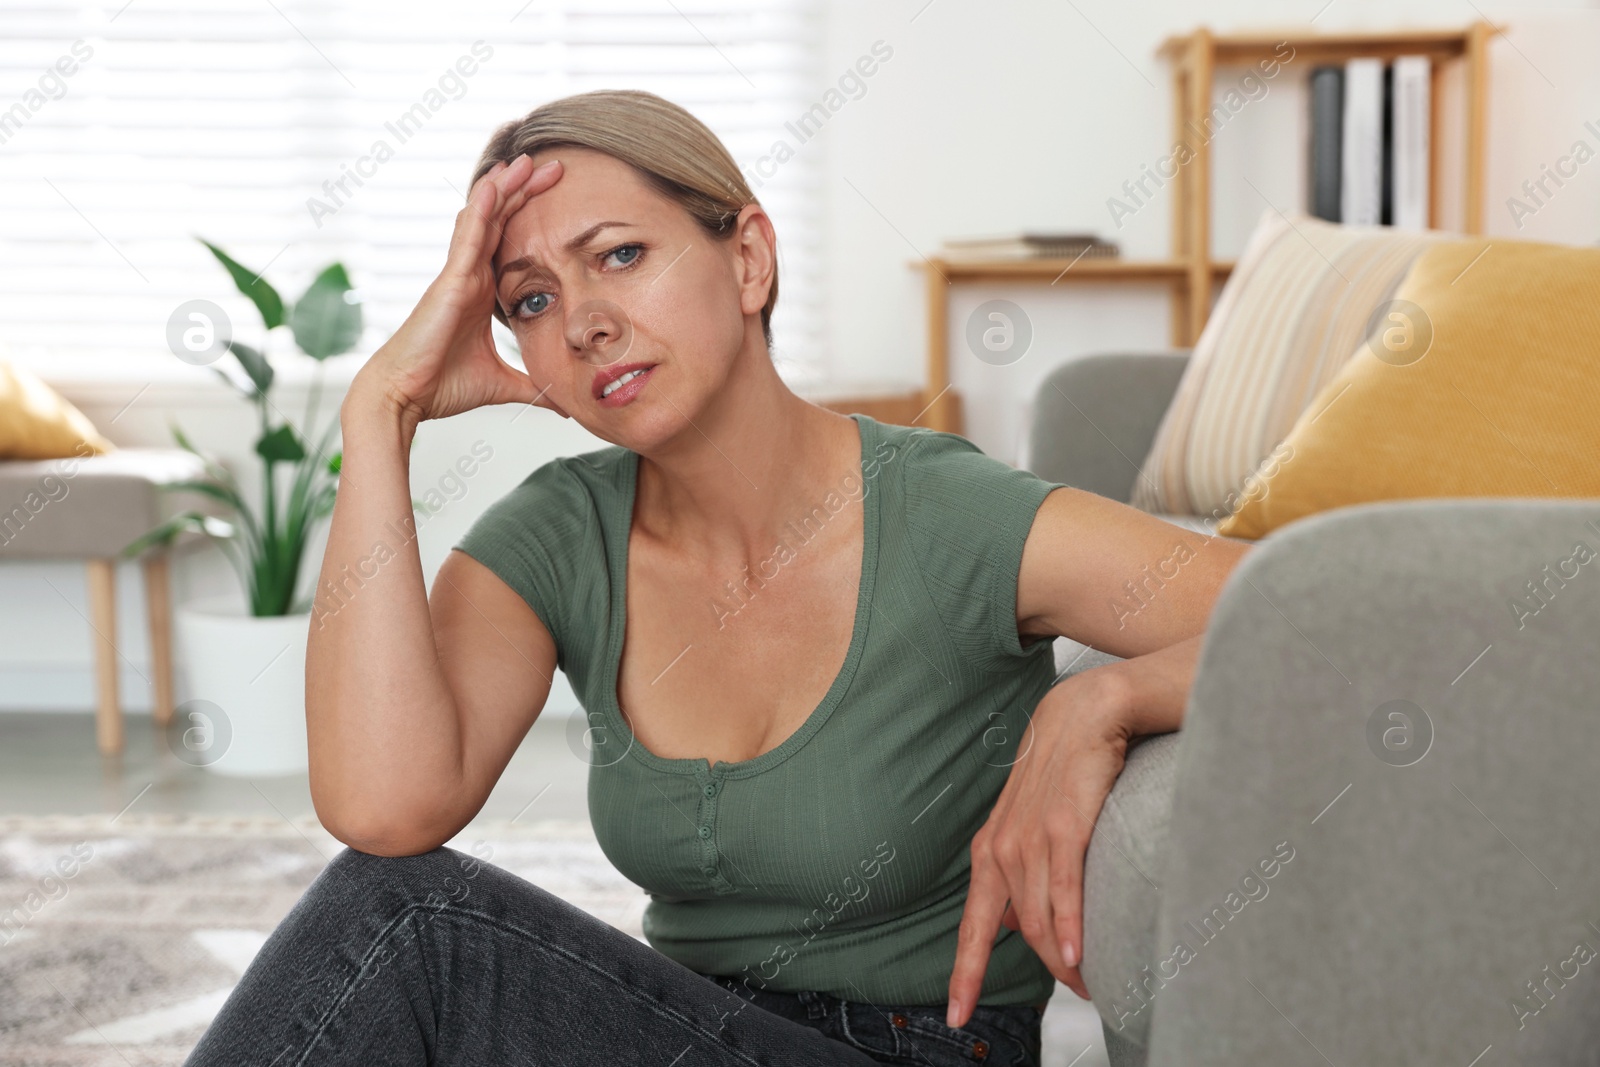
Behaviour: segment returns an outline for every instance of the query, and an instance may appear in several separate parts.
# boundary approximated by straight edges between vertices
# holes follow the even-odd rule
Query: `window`
[[[0,57],[0,343],[43,372],[143,374],[180,365],[166,349],[166,319],[184,301],[205,297],[224,307],[240,340],[260,341],[260,319],[195,237],[215,242],[294,299],[320,268],[336,258],[347,266],[367,309],[362,358],[396,329],[440,267],[472,166],[492,128],[552,98],[597,88],[644,88],[684,105],[720,135],[747,174],[787,121],[804,111],[817,84],[818,0],[583,0],[452,0],[135,0],[98,6],[38,0],[8,13]],[[775,320],[775,357],[786,378],[799,385],[822,366],[819,161],[802,152],[760,180],[757,194],[780,232],[781,298]]]

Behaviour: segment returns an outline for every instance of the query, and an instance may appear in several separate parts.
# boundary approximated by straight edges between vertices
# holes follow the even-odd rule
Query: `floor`
[[[184,763],[169,747],[168,737],[143,716],[128,717],[126,751],[117,759],[100,758],[95,748],[93,716],[86,714],[48,713],[7,713],[0,716],[0,814],[84,814],[135,811],[145,814],[274,815],[294,819],[314,814],[306,776],[249,779],[227,777]],[[547,716],[538,720],[502,776],[481,813],[484,818],[587,820],[586,765],[581,719]],[[1103,1067],[1106,1061],[1095,1010],[1059,984],[1046,1017],[1046,1055],[1043,1067]]]
[[[0,814],[115,814],[125,809],[146,814],[278,814],[290,819],[314,814],[306,776],[249,779],[229,777],[191,766],[172,753],[165,733],[155,730],[148,716],[128,716],[125,751],[120,758],[101,758],[96,751],[92,715],[53,713],[0,713]],[[569,748],[565,718],[541,718],[518,750],[483,809],[483,818],[542,818],[587,819],[586,766],[580,727]]]

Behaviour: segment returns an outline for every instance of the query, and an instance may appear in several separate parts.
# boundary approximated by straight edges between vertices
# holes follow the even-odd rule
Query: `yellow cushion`
[[[1300,416],[1268,468],[1246,489],[1243,505],[1217,528],[1225,536],[1257,538],[1307,515],[1363,502],[1430,497],[1600,497],[1600,249],[1479,238],[1438,243],[1421,254],[1395,296],[1399,302]]]
[[[88,418],[27,368],[0,360],[0,459],[51,459],[105,453],[114,450],[116,446],[99,434]]]

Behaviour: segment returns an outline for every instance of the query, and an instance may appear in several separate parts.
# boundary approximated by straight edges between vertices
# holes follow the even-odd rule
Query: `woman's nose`
[[[568,314],[564,324],[566,341],[572,353],[584,362],[597,366],[606,366],[617,362],[626,356],[631,346],[633,335],[631,320],[625,311],[613,302],[601,299],[591,299],[578,304]]]

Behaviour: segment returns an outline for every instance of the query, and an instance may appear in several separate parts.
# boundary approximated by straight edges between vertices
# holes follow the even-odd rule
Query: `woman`
[[[721,143],[688,113],[650,94],[606,91],[559,100],[499,129],[483,152],[443,270],[398,332],[362,368],[343,403],[344,471],[319,589],[383,546],[383,567],[312,629],[307,700],[313,798],[322,823],[347,845],[266,944],[189,1062],[356,1063],[709,1063],[1038,1062],[1040,1015],[1058,977],[1081,995],[1080,871],[1091,830],[1131,738],[1178,727],[1206,614],[1240,547],[1212,541],[1134,615],[1116,606],[1144,567],[1171,557],[1176,528],[1124,506],[1013,470],[956,436],[835,414],[796,397],[776,374],[768,350],[778,271],[774,229]],[[590,810],[602,848],[622,872],[650,891],[645,946],[509,874],[443,847],[477,812],[544,703],[557,664],[571,677],[591,721]],[[480,518],[440,569],[429,598],[414,543],[384,544],[411,511],[406,458],[419,422],[501,403],[534,404],[576,421],[614,447],[543,465]],[[1055,684],[1050,638],[1059,634],[1126,658]],[[502,362],[491,338],[491,315],[516,334],[525,374]]]

